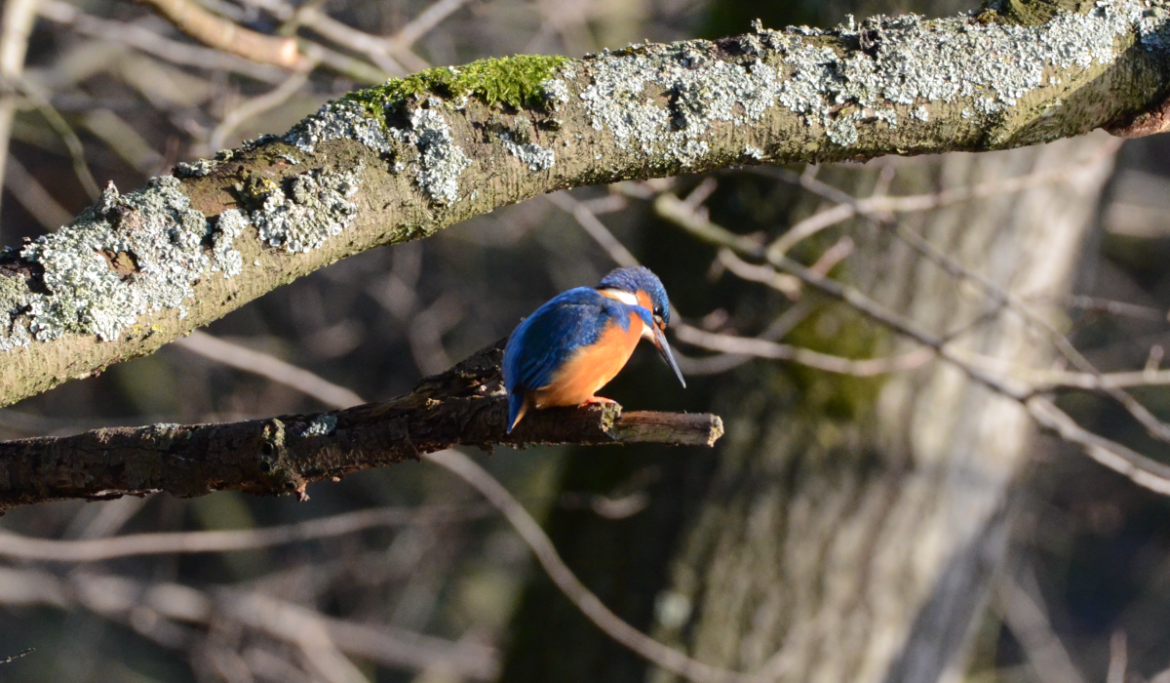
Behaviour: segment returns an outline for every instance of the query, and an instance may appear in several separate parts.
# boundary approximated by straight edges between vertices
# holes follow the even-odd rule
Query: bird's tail
[[[510,433],[527,412],[529,405],[525,395],[521,392],[516,391],[509,393],[509,415],[507,432]]]

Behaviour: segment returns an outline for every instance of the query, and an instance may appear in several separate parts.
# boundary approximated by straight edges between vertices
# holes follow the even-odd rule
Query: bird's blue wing
[[[601,295],[594,289],[583,287],[566,291],[544,304],[513,331],[506,346],[503,367],[506,390],[513,396],[548,385],[556,371],[582,346],[587,346],[597,341],[608,322],[615,319],[619,324],[628,325],[628,315],[621,304]]]

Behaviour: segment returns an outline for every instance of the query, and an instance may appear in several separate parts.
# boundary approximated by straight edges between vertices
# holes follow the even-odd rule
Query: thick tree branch
[[[499,370],[502,342],[476,354],[446,372],[423,380],[410,394],[392,400],[328,412],[213,425],[155,425],[139,428],[102,429],[65,437],[42,437],[0,443],[0,511],[20,505],[66,498],[102,499],[164,491],[180,496],[194,496],[225,489],[272,495],[304,492],[308,483],[360,470],[419,459],[421,455],[463,444],[491,449],[494,445],[667,443],[711,446],[723,433],[721,420],[715,415],[635,412],[622,415],[620,405],[534,411],[510,434],[504,433],[507,411]]]
[[[916,17],[876,18],[824,32],[806,29],[765,30],[717,41],[638,45],[577,60],[543,57],[515,57],[429,71],[354,94],[327,106],[282,137],[269,137],[197,164],[184,164],[139,192],[122,196],[112,189],[66,228],[0,258],[0,406],[127,358],[143,355],[299,276],[374,246],[425,237],[448,225],[552,190],[624,179],[645,178],[745,164],[864,159],[880,155],[992,150],[1034,144],[1110,126],[1129,132],[1143,112],[1159,112],[1170,88],[1170,3],[1165,0],[1108,0],[1100,3],[1074,3],[1082,14],[1056,8],[1039,18],[1019,11],[928,21]],[[1012,8],[1052,4],[1019,0]]]

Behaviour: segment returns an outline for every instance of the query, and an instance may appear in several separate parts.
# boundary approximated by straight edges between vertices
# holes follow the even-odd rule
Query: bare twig
[[[1053,632],[1047,616],[1035,597],[1035,592],[1027,590],[1006,575],[1000,588],[1000,608],[1012,633],[1023,648],[1035,673],[1042,683],[1085,683],[1059,639]]]
[[[416,524],[445,524],[483,517],[483,509],[440,506],[428,508],[380,508],[356,511],[298,523],[260,529],[149,533],[85,540],[55,540],[31,538],[0,531],[0,555],[27,561],[46,561],[76,563],[87,563],[131,556],[225,552],[268,547],[355,533],[370,528]]]
[[[0,603],[8,605],[43,605],[64,609],[81,607],[109,619],[128,622],[142,632],[144,626],[158,628],[175,622],[206,625],[225,619],[295,646],[315,647],[317,643],[331,643],[343,652],[385,666],[424,672],[440,662],[461,677],[475,681],[494,681],[499,667],[496,649],[472,642],[454,642],[388,626],[360,624],[327,616],[314,610],[253,592],[222,590],[215,598],[191,587],[170,583],[141,583],[125,578],[73,571],[67,579],[61,579],[46,571],[0,567]]]
[[[1106,683],[1125,683],[1128,664],[1128,657],[1127,638],[1124,631],[1115,631],[1110,640],[1110,660],[1106,679]]]
[[[103,141],[117,154],[145,175],[158,171],[163,163],[163,157],[130,125],[120,116],[107,108],[98,108],[87,113],[83,119],[83,125],[92,133]]]
[[[12,655],[8,656],[1,660],[0,659],[0,664],[7,664],[24,657],[35,652],[35,648],[29,648]]]
[[[292,74],[276,88],[262,95],[250,99],[228,112],[210,134],[207,145],[209,153],[224,148],[227,136],[246,121],[278,107],[298,92],[307,82],[310,68]]]
[[[764,679],[755,676],[727,671],[700,662],[651,638],[633,627],[610,610],[576,576],[560,557],[551,541],[538,524],[516,499],[494,478],[466,455],[454,450],[426,454],[426,458],[460,477],[478,491],[501,512],[533,552],[546,573],[563,594],[591,621],[611,638],[656,665],[694,683],[723,683],[742,682],[763,683]]]
[[[60,205],[56,200],[14,156],[10,155],[7,162],[7,168],[3,182],[20,204],[48,231],[53,231],[73,220],[73,214]]]
[[[768,167],[752,167],[751,172],[777,178],[791,184],[797,185],[837,205],[819,212],[793,225],[769,246],[769,257],[786,254],[795,244],[826,228],[858,215],[884,222],[893,214],[929,211],[962,202],[1000,195],[1019,193],[1044,185],[1064,182],[1085,168],[1098,164],[1118,149],[1120,142],[1112,139],[1083,161],[1062,169],[985,182],[972,186],[944,189],[937,192],[917,195],[891,196],[879,193],[867,198],[856,198],[815,178],[813,174],[799,174],[787,169]]]
[[[177,346],[237,369],[259,375],[313,397],[329,406],[343,409],[366,403],[358,394],[346,388],[327,381],[315,374],[266,354],[213,336],[197,330],[189,336],[174,342]]]
[[[1170,495],[1170,467],[1146,457],[1132,450],[1080,427],[1072,418],[1055,406],[1048,398],[1033,397],[1023,403],[1030,414],[1040,425],[1055,432],[1063,439],[1078,446],[1095,461],[1127,477],[1139,485],[1164,495]]]
[[[357,82],[374,85],[385,82],[388,77],[405,73],[401,66],[397,66],[395,70],[370,64],[363,60],[326,47],[318,43],[302,37],[298,37],[297,41],[301,51],[310,62],[316,63],[323,67],[330,69]]]
[[[72,127],[43,94],[26,80],[14,80],[10,82],[32,105],[61,139],[65,145],[71,159],[74,171],[83,188],[92,200],[100,196],[100,189],[87,163],[83,144]]]
[[[4,4],[0,29],[0,79],[7,84],[19,80],[23,74],[29,36],[37,16],[37,0],[7,0]],[[9,157],[8,153],[12,124],[18,105],[17,99],[10,93],[0,93],[0,188],[4,188],[4,163]]]
[[[406,50],[445,19],[466,4],[469,0],[438,0],[392,35],[385,41],[386,49],[392,54],[400,54]]]
[[[1160,309],[1126,302],[1081,295],[1076,295],[1057,299],[1041,299],[1040,303],[1049,303],[1092,312],[1099,312],[1115,316],[1122,316],[1145,320],[1163,322],[1167,320],[1166,312]]]
[[[793,330],[817,308],[818,304],[807,299],[797,302],[769,324],[756,338],[771,342],[781,339]],[[698,359],[686,357],[676,351],[677,359],[685,374],[715,374],[727,371],[742,364],[755,356],[731,353],[722,353],[718,355]]]
[[[142,26],[104,19],[87,14],[63,0],[39,0],[39,15],[51,21],[69,25],[80,34],[125,45],[176,64],[208,70],[220,70],[237,73],[262,82],[281,83],[287,76],[287,72],[281,68],[255,63],[232,54],[166,38]]]
[[[299,51],[295,40],[262,34],[242,27],[226,19],[217,16],[188,0],[140,0],[154,8],[184,33],[204,44],[224,52],[236,55],[257,63],[272,65],[291,70],[307,70],[312,66]]]
[[[442,0],[426,10],[394,36],[385,38],[360,31],[332,18],[312,2],[298,9],[283,0],[246,0],[251,4],[262,8],[286,23],[286,27],[304,26],[332,42],[363,54],[384,71],[393,76],[402,76],[409,72],[428,68],[429,64],[408,49],[415,41],[461,6],[467,0]]]
[[[675,327],[675,335],[680,341],[714,351],[730,354],[789,361],[824,371],[861,377],[868,377],[895,372],[917,369],[935,358],[935,351],[927,347],[921,347],[892,358],[852,359],[821,353],[810,349],[772,342],[764,339],[741,337],[709,332],[684,324]]]
[[[857,214],[855,206],[848,204],[839,204],[834,207],[818,212],[794,224],[769,245],[769,254],[778,255],[787,254],[795,245],[827,228],[841,223]]]
[[[639,265],[639,261],[621,243],[585,204],[577,200],[566,192],[562,191],[545,195],[545,199],[555,206],[571,215],[586,232],[591,237],[602,247],[614,262],[623,267]]]

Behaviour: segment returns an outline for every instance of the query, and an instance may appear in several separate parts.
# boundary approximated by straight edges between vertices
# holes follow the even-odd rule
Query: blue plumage
[[[502,367],[509,404],[508,432],[531,404],[532,397],[558,379],[558,372],[572,359],[587,348],[599,344],[606,329],[616,325],[624,332],[630,333],[631,315],[636,315],[672,368],[679,372],[662,333],[669,315],[666,293],[657,277],[648,268],[619,268],[605,277],[597,288],[581,287],[565,291],[547,302],[517,326],[507,341]],[[648,296],[654,311],[633,303],[639,291]],[[603,293],[621,292],[630,295],[628,303]],[[563,405],[560,401],[545,405]]]

